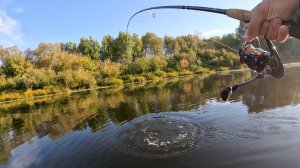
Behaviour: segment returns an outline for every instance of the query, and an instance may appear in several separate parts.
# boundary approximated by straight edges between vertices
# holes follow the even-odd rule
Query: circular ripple
[[[137,124],[122,134],[121,141],[122,141],[121,146],[122,151],[132,155],[136,155],[144,157],[156,158],[161,157],[167,157],[181,154],[195,148],[197,143],[197,136],[199,132],[198,126],[192,123],[185,121],[176,119],[164,118],[153,118]]]

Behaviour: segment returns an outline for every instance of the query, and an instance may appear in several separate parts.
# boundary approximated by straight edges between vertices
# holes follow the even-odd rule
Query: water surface
[[[227,86],[243,82],[253,75],[248,71],[208,76],[201,76],[177,79],[169,81],[138,86],[130,86],[102,91],[93,91],[86,93],[79,93],[68,96],[46,98],[19,103],[0,105],[0,167],[142,167],[192,167],[266,167],[291,168],[300,167],[299,153],[300,149],[300,104],[300,67],[286,69],[286,78],[279,80],[269,77],[265,80],[257,81],[238,90],[232,97],[230,102],[223,102],[219,97],[221,90]]]

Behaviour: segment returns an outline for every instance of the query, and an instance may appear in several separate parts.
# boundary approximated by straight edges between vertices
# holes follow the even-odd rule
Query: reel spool
[[[266,39],[265,39],[269,49],[269,52],[264,50],[260,48],[256,48],[251,44],[247,44],[245,43],[239,53],[241,63],[247,64],[248,68],[249,68],[257,73],[257,75],[253,78],[241,84],[237,84],[232,87],[231,86],[227,87],[222,91],[221,96],[221,97],[223,101],[227,101],[230,97],[232,93],[242,86],[252,82],[258,79],[262,79],[268,74],[274,77],[279,79],[283,77],[284,77],[284,68],[282,63],[281,62],[280,57],[275,47],[271,41]]]

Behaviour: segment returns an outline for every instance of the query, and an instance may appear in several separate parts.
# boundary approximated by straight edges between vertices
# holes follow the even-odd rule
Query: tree
[[[189,52],[189,48],[188,44],[187,44],[184,36],[180,36],[176,38],[176,39],[178,46],[177,51],[178,49],[177,53],[180,53],[185,52],[185,53]]]
[[[65,52],[76,53],[77,51],[77,44],[73,42],[68,42],[66,43],[60,43],[61,49],[64,53]]]
[[[119,32],[119,34],[117,38],[115,39],[113,47],[113,61],[119,61],[124,62],[133,60],[132,59],[132,51],[133,45],[134,47],[133,41],[130,34],[127,34],[123,32]]]
[[[133,58],[134,59],[135,59],[141,55],[142,55],[142,49],[143,45],[142,41],[137,34],[133,34],[132,38],[133,42],[132,52]]]
[[[22,53],[16,46],[5,48],[1,46],[0,47],[0,58],[4,63],[6,59],[11,56],[21,56],[22,54]]]
[[[81,54],[86,56],[93,60],[99,59],[100,57],[100,46],[97,40],[96,40],[91,37],[87,38],[89,39],[85,38],[81,38],[80,41],[78,48],[78,50]]]
[[[103,60],[108,59],[113,60],[113,50],[114,40],[112,36],[108,35],[106,36],[104,36],[101,45],[102,43],[101,48],[101,59]]]
[[[18,75],[22,75],[25,71],[26,69],[30,67],[30,64],[26,61],[24,57],[18,56],[11,56],[7,58],[2,67],[3,72],[6,77],[14,77]]]
[[[53,66],[57,60],[57,57],[62,53],[60,45],[55,43],[41,43],[37,46],[39,47],[33,52],[37,57],[36,66],[40,68],[52,69],[53,67]]]
[[[169,55],[173,56],[175,55],[177,50],[178,50],[178,44],[175,38],[169,36],[165,36],[164,39],[164,51],[165,55]]]
[[[142,36],[143,47],[142,48],[143,52],[147,55],[155,55],[159,56],[162,55],[163,51],[163,40],[153,33],[151,33],[147,32],[144,36]]]
[[[223,35],[221,39],[221,43],[227,46],[236,50],[239,50],[243,42],[242,39],[239,38],[236,34],[232,33],[224,35]],[[228,48],[225,47],[227,50]],[[224,46],[222,47],[223,49],[224,47]]]

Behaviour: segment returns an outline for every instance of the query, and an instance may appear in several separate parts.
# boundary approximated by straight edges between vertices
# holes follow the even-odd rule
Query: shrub
[[[137,77],[133,77],[133,81],[131,82],[138,83],[142,83],[146,82],[146,78],[142,76],[135,76]]]
[[[18,75],[22,75],[25,71],[25,70],[31,66],[31,64],[24,59],[26,58],[19,56],[11,56],[6,59],[2,67],[3,74],[7,77],[14,77]]]
[[[34,89],[38,89],[46,87],[44,86],[56,85],[57,83],[57,76],[55,72],[51,70],[40,69],[36,69],[30,68],[32,69],[28,69],[26,73],[25,72],[21,78],[22,85],[26,88]]]
[[[214,72],[206,68],[201,67],[195,71],[195,74],[202,74],[210,73]]]
[[[155,75],[161,78],[165,78],[166,77],[166,73],[163,71],[157,71],[156,70]]]
[[[121,64],[113,62],[108,59],[109,60],[102,61],[104,62],[100,61],[97,66],[97,70],[99,70],[101,76],[106,77],[114,78],[119,76],[121,72]]]
[[[72,88],[70,89],[88,88],[94,87],[96,83],[96,81],[91,74],[91,72],[82,70],[83,69],[78,69],[80,70],[70,70],[58,73],[59,79],[66,87]]]
[[[114,78],[106,78],[106,79],[99,81],[98,85],[103,86],[109,86],[122,85],[123,84],[123,80],[122,79]]]
[[[170,72],[165,75],[169,78],[178,77],[178,73],[176,72]]]
[[[165,60],[162,58],[158,56],[156,56],[152,57],[149,61],[150,61],[150,65],[149,65],[150,67],[150,71],[154,72],[155,71],[164,70],[162,69],[166,68],[167,64],[166,60]]]
[[[133,62],[129,63],[125,71],[126,74],[140,74],[149,72],[150,68],[149,68],[150,63],[148,59],[144,58],[139,58],[137,59]]]
[[[186,70],[178,72],[178,75],[181,76],[193,75],[193,72]]]

